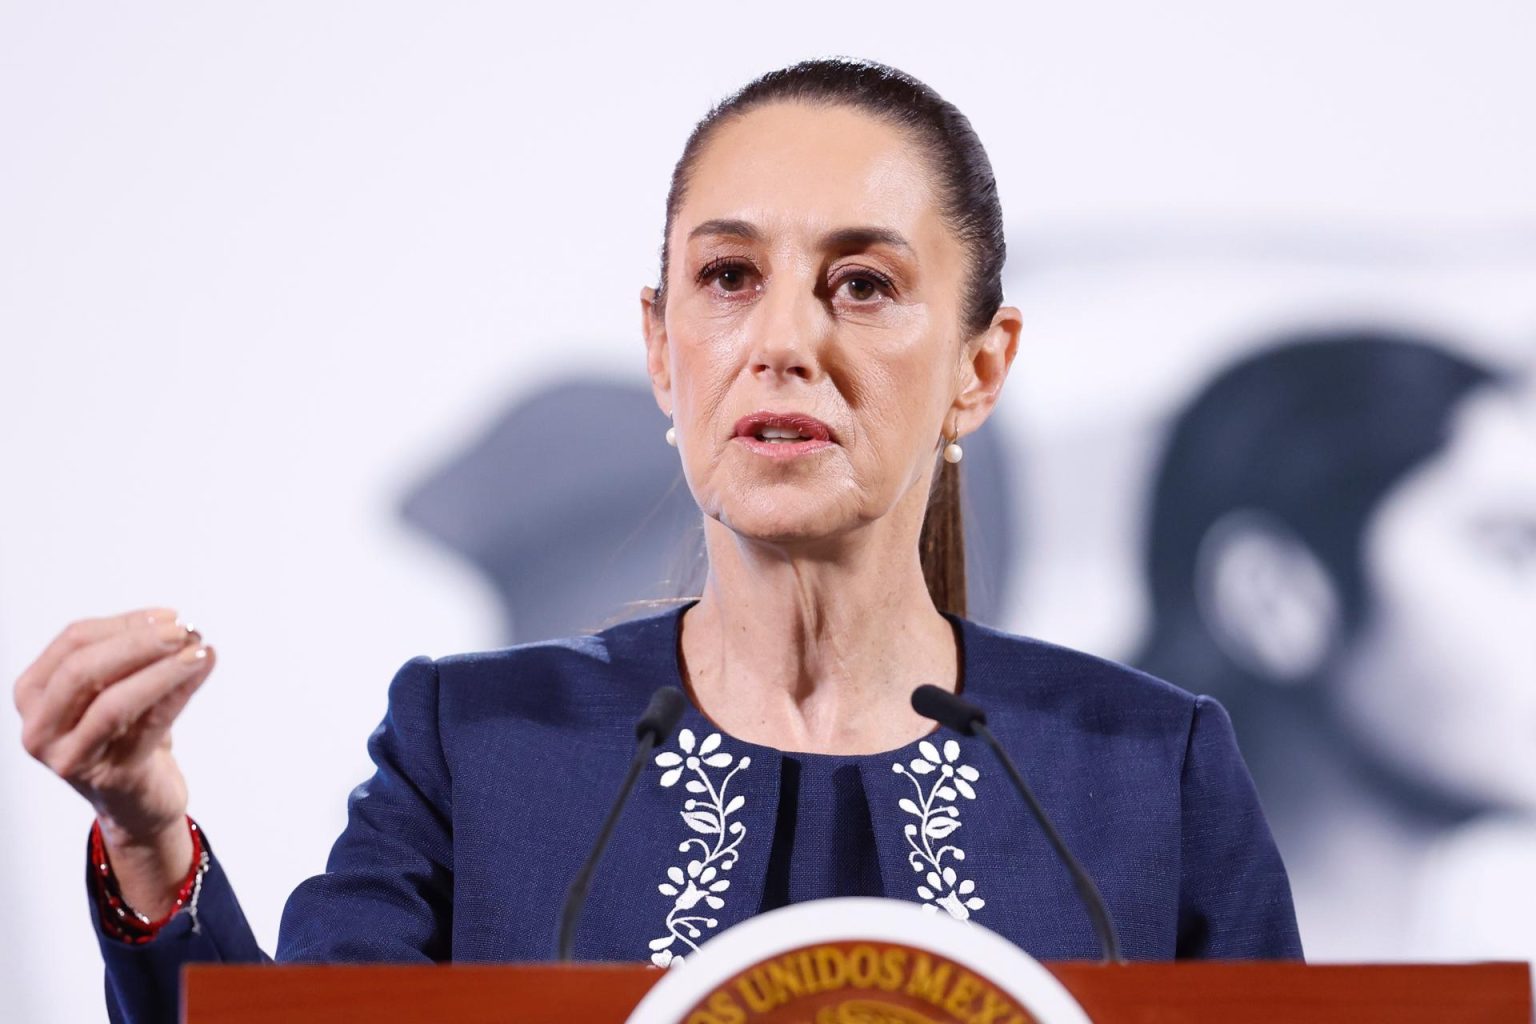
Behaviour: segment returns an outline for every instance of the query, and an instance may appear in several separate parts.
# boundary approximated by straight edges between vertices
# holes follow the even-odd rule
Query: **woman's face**
[[[886,122],[852,109],[777,102],[721,125],[702,151],[671,229],[664,316],[654,304],[652,288],[641,292],[650,371],[658,402],[673,418],[687,484],[704,512],[742,535],[780,543],[836,537],[901,508],[920,522],[942,434],[971,432],[986,418],[1017,344],[1017,311],[1005,307],[981,336],[962,338],[959,324],[967,255],[940,216],[921,150]]]
[[[1536,809],[1536,400],[1495,387],[1472,392],[1453,417],[1451,437],[1442,451],[1393,489],[1370,521],[1363,539],[1364,566],[1372,598],[1372,611],[1339,677],[1336,707],[1352,734],[1395,770],[1434,791],[1474,804]]]

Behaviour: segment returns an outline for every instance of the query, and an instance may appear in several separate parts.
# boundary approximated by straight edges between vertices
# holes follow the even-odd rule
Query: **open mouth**
[[[776,457],[796,456],[829,447],[834,443],[830,429],[821,421],[805,414],[772,412],[764,410],[743,417],[735,424],[734,439],[760,454]]]
[[[756,440],[768,443],[791,443],[801,441],[812,440],[808,436],[795,429],[778,427],[765,427],[753,435]]]

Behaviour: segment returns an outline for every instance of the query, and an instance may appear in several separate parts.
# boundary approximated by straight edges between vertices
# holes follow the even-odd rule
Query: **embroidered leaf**
[[[720,752],[704,759],[704,764],[716,768],[728,767],[734,759],[730,753],[724,752]]]
[[[918,829],[917,824],[908,823],[904,828],[904,834],[909,837],[916,836]]]
[[[959,755],[960,749],[957,741],[950,739],[945,742],[943,749],[945,759],[951,763],[955,761]]]
[[[965,906],[974,911],[982,909],[985,905],[985,900],[978,897],[973,897],[965,901]]]
[[[741,795],[737,795],[730,800],[726,806],[725,813],[727,816],[734,813],[742,808],[745,803],[745,797]]]
[[[715,893],[726,891],[731,884],[729,879],[720,879],[709,886],[710,891]]]
[[[702,868],[702,861],[698,860],[693,860],[688,863],[687,868],[687,876],[690,878],[697,878]]]
[[[959,765],[957,769],[958,774],[969,782],[975,782],[979,777],[979,771],[969,765]]]
[[[654,951],[664,950],[673,943],[674,939],[673,935],[668,935],[652,940],[649,944],[649,948]]]
[[[931,871],[926,875],[926,880],[929,886],[934,889],[944,888],[940,876],[937,872]]]
[[[892,765],[892,772],[899,775],[904,773],[905,770],[903,766],[900,762],[897,762]]]
[[[714,835],[720,832],[719,822],[711,812],[703,811],[691,811],[689,812],[680,812],[683,819],[690,829],[698,833],[708,835]]]
[[[655,763],[659,766],[666,768],[673,767],[683,762],[681,756],[675,752],[671,751],[664,751],[655,756]]]
[[[922,740],[919,744],[919,750],[923,757],[936,766],[941,763],[941,760],[938,751],[930,741],[926,740]]]
[[[739,821],[737,822],[732,822],[728,830],[733,834],[741,834],[745,829],[745,825]]]
[[[668,883],[661,883],[657,886],[661,894],[674,897],[679,894],[679,890],[674,886]]]
[[[680,766],[666,770],[661,777],[659,784],[663,787],[670,787],[676,783],[681,776],[683,770]]]
[[[707,894],[704,898],[709,907],[717,910],[723,908],[725,904],[723,899],[717,896]]]
[[[710,754],[720,745],[721,737],[719,733],[712,733],[701,744],[698,752],[701,756]]]
[[[936,913],[938,909],[933,903],[924,903],[921,908],[924,911],[932,913]]]
[[[955,870],[951,867],[946,867],[943,871],[943,880],[946,886],[954,886],[957,876]]]
[[[679,885],[684,884],[685,879],[681,870],[675,866],[668,867],[667,874],[670,880]]]
[[[955,860],[962,861],[965,859],[965,853],[963,849],[957,848],[952,848],[954,852],[953,855]]]
[[[692,731],[686,727],[679,731],[678,742],[683,751],[692,754],[695,743],[695,737]]]
[[[925,900],[931,900],[935,898],[935,893],[926,886],[919,886],[916,891],[921,898]]]
[[[958,888],[958,892],[963,895],[968,895],[975,890],[975,881],[967,879],[960,882]]]
[[[909,767],[915,774],[928,774],[935,770],[934,766],[924,759],[918,758],[914,758],[910,763]]]
[[[957,795],[956,791],[953,787],[947,786],[939,786],[934,793],[935,798],[942,800],[954,800]]]
[[[685,785],[686,791],[697,794],[702,794],[707,792],[707,787],[703,781],[696,779],[691,779]]]
[[[962,778],[955,778],[954,784],[959,793],[968,799],[975,800],[976,794],[969,782]]]
[[[959,813],[958,808],[953,805],[945,805],[931,808],[931,813],[935,815],[947,815],[959,818]]]
[[[738,763],[738,770],[746,770],[749,766],[751,762],[750,756],[743,756]]]
[[[711,866],[704,868],[698,879],[700,885],[707,885],[711,880],[715,878],[718,873],[716,868]]]
[[[904,811],[915,816],[922,817],[922,812],[914,802],[909,798],[904,797],[899,800],[898,805]]]
[[[936,839],[943,839],[959,828],[961,824],[957,819],[949,817],[932,817],[925,823],[924,832],[928,837]]]
[[[651,955],[651,959],[652,963],[661,968],[667,968],[674,958],[670,950],[664,949]],[[669,935],[668,942],[672,941]],[[681,957],[675,959],[681,960]]]

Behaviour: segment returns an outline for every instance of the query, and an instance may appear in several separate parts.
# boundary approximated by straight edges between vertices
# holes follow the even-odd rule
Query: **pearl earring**
[[[943,456],[946,462],[953,464],[957,464],[963,459],[963,450],[957,442],[952,440],[946,446],[943,452]]]
[[[677,447],[677,440],[675,426],[669,426],[665,434],[666,443],[670,446]]]

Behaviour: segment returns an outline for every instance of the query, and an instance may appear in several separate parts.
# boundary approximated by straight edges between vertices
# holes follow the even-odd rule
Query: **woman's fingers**
[[[122,738],[135,728],[143,716],[178,688],[206,676],[214,663],[213,648],[195,644],[150,664],[103,691],[91,702],[75,727],[50,744],[43,759],[56,773],[68,779],[76,777],[99,758],[108,745]],[[156,727],[162,731],[170,725],[167,720]]]
[[[23,743],[29,751],[48,746],[75,726],[91,702],[102,692],[134,672],[183,647],[191,635],[178,622],[144,616],[118,624],[93,627],[105,632],[99,639],[71,649],[58,661],[42,692],[33,696],[24,715]]]
[[[116,754],[126,760],[134,760],[147,755],[156,745],[170,749],[170,727],[196,692],[211,674],[214,650],[210,645],[206,658],[207,666],[174,688],[146,711],[121,742],[125,745]]]
[[[15,685],[14,698],[17,709],[25,718],[36,701],[45,691],[49,681],[62,661],[73,652],[92,643],[141,627],[161,622],[173,622],[176,618],[176,610],[168,608],[154,607],[138,609],[113,616],[82,619],[68,625],[20,675]]]

